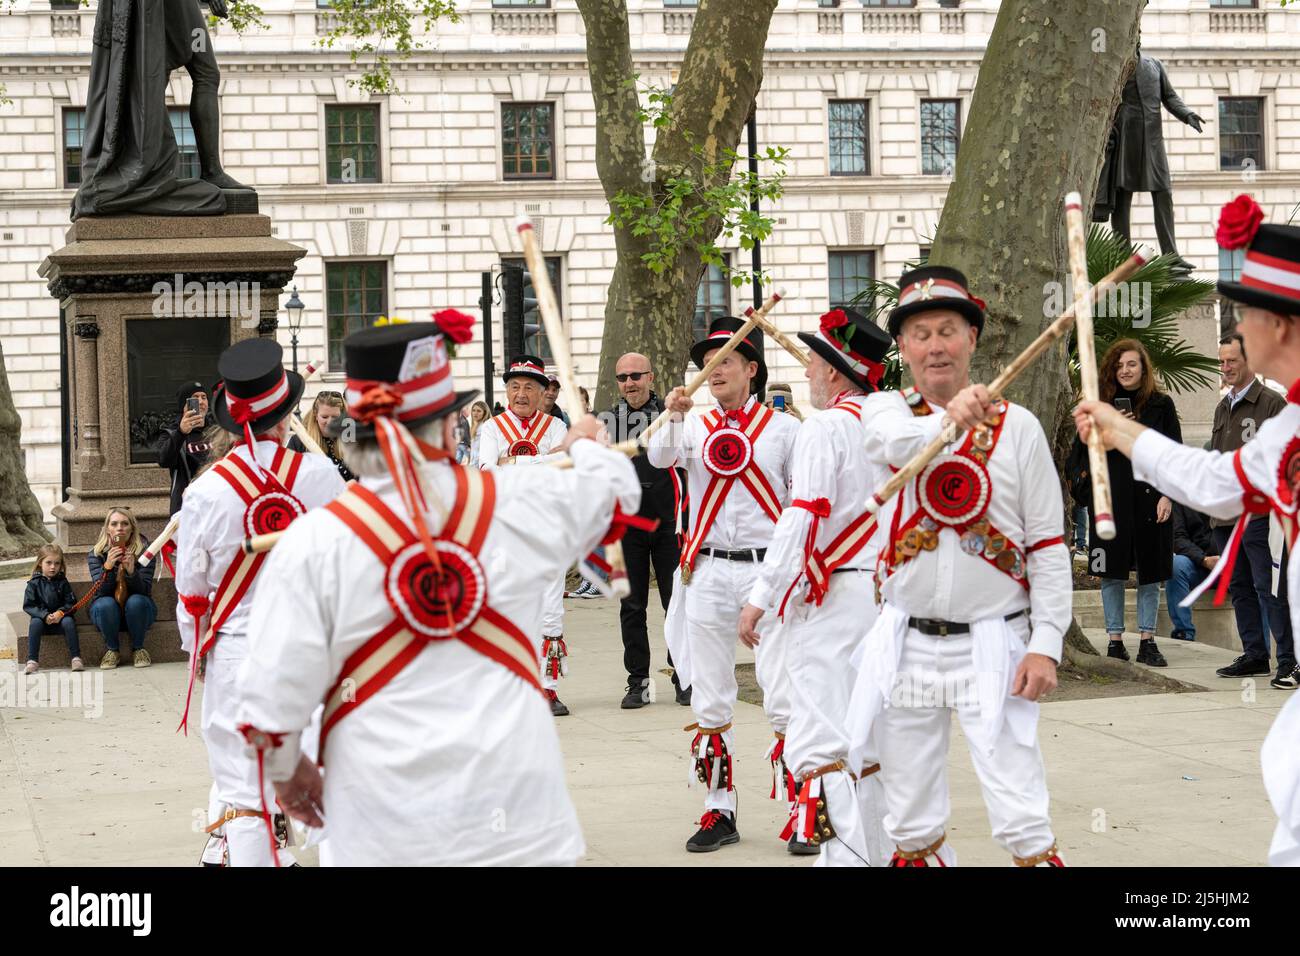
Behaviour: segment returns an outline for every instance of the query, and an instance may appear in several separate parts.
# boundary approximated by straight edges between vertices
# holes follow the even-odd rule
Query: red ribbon
[[[829,517],[832,506],[826,497],[809,500],[805,499],[794,499],[791,503],[791,507],[801,508],[812,513],[812,519],[805,540],[804,551],[805,563],[799,574],[807,578],[810,590],[808,600],[820,606],[826,592],[825,586],[816,583],[808,572],[815,553],[815,547],[821,519]],[[782,618],[788,601],[798,583],[799,575],[798,574],[783,598],[777,615]]]
[[[352,416],[355,420],[364,424],[372,424],[377,417],[391,417],[392,413],[404,403],[404,396],[388,384],[383,383],[367,388],[358,401],[352,404],[350,409]]]
[[[190,668],[185,707],[182,718],[177,730],[188,736],[187,724],[194,682],[196,675],[202,641],[202,620],[210,608],[209,596],[178,594],[186,611],[195,620],[195,639],[190,661]]]
[[[248,743],[256,748],[257,752],[259,792],[261,801],[261,814],[267,829],[272,857],[276,868],[280,867],[273,823],[266,802],[264,776],[264,750],[269,747],[276,748],[281,746],[285,735],[281,733],[271,733],[258,730],[250,724],[243,724],[237,728]]]

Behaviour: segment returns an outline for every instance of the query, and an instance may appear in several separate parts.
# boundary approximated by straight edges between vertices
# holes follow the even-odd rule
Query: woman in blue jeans
[[[147,629],[156,621],[157,609],[151,597],[153,565],[140,566],[138,559],[148,542],[139,532],[133,515],[126,508],[115,508],[108,513],[101,535],[87,557],[92,582],[102,582],[90,608],[90,617],[103,636],[108,649],[100,663],[101,669],[115,669],[121,660],[119,634],[124,629],[130,634],[134,667],[148,667],[152,661],[143,646]]]

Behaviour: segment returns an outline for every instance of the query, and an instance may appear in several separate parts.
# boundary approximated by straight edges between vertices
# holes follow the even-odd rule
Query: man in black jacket
[[[169,516],[177,513],[181,507],[183,494],[189,483],[201,468],[207,463],[210,447],[203,434],[207,421],[209,399],[207,389],[197,381],[184,382],[176,391],[176,401],[180,417],[176,426],[165,429],[157,445],[159,465],[171,471],[171,483]],[[198,411],[193,411],[186,407],[192,398],[198,403]]]
[[[662,606],[666,612],[671,598],[673,575],[681,556],[676,531],[678,499],[671,470],[652,467],[643,453],[632,459],[642,486],[642,499],[638,515],[660,521],[654,532],[630,528],[623,537],[622,544],[631,594],[621,602],[620,621],[628,681],[622,709],[640,708],[650,702],[650,654],[647,625],[650,569],[653,564]],[[663,410],[663,403],[653,390],[654,375],[648,358],[635,352],[623,355],[616,364],[616,377],[622,398],[613,409],[601,416],[615,443],[636,438]],[[673,681],[677,703],[689,705],[690,690],[682,691],[674,674]]]
[[[1207,515],[1175,502],[1172,508],[1174,543],[1173,574],[1166,584],[1166,601],[1169,614],[1174,626],[1172,637],[1179,640],[1195,641],[1195,628],[1190,608],[1179,608],[1179,603],[1208,576],[1219,560],[1220,552]]]

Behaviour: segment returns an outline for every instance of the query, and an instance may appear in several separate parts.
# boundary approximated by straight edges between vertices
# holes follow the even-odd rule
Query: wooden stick
[[[1082,394],[1085,401],[1099,401],[1099,389],[1092,303],[1088,293],[1089,287],[1086,250],[1086,233],[1082,211],[1082,197],[1077,191],[1066,195],[1065,204],[1069,257],[1075,297],[1075,320]],[[1116,529],[1113,513],[1107,457],[1100,430],[1093,426],[1087,443],[1092,491],[1093,518],[1098,537],[1104,540],[1114,540]]]
[[[180,519],[180,512],[174,514],[158,536],[141,555],[138,561],[139,566],[144,567],[148,566],[166,544],[175,534],[179,527]]]
[[[304,424],[299,420],[295,414],[289,413],[288,418],[290,431],[299,438],[308,452],[319,454],[324,454],[323,450],[307,431]]]
[[[958,432],[956,425],[949,421],[932,441],[867,500],[867,510],[874,514],[914,478],[950,443],[956,439]],[[1074,322],[1076,306],[1072,305],[1050,325],[996,377],[988,390],[994,400],[999,399],[1006,388],[1040,355],[1065,334]],[[1095,302],[1117,285],[1127,280],[1149,259],[1151,254],[1147,249],[1140,247],[1133,255],[1089,290],[1090,301]]]
[[[806,369],[809,364],[809,357],[807,353],[796,341],[779,330],[773,322],[762,316],[757,323],[758,327],[783,347]],[[755,313],[754,307],[749,306],[744,313],[747,317]]]
[[[255,554],[270,551],[285,532],[273,532],[244,538],[241,544],[242,551],[246,554]]]
[[[549,274],[531,222],[526,218],[520,218],[516,227],[521,237],[526,261],[534,290],[537,294],[539,311],[546,331],[547,341],[556,364],[557,374],[565,401],[576,415],[583,404],[578,389],[566,330],[550,280]],[[606,545],[605,557],[610,566],[609,585],[614,597],[620,600],[629,596],[631,592],[620,541]]]

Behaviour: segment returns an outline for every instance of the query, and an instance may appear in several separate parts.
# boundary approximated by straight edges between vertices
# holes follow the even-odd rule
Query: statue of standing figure
[[[199,0],[100,0],[95,20],[83,147],[82,180],[72,204],[72,220],[88,215],[220,215],[228,209],[225,191],[241,190],[251,197],[253,191],[226,174],[220,163],[219,71]],[[189,113],[196,141],[201,174],[199,179],[178,178],[178,151],[165,100],[170,73],[184,66],[193,80]],[[225,0],[208,0],[211,12],[222,19],[228,16]]]
[[[1154,208],[1156,232],[1162,253],[1179,255],[1176,243],[1171,178],[1162,132],[1163,108],[1200,133],[1204,120],[1185,105],[1174,90],[1160,61],[1143,53],[1138,45],[1136,68],[1124,87],[1107,148],[1107,154],[1098,189],[1094,221],[1105,221],[1109,216],[1113,231],[1131,242],[1130,216],[1133,194],[1137,192],[1151,192]],[[1184,271],[1191,272],[1191,266],[1179,256],[1179,264]]]

